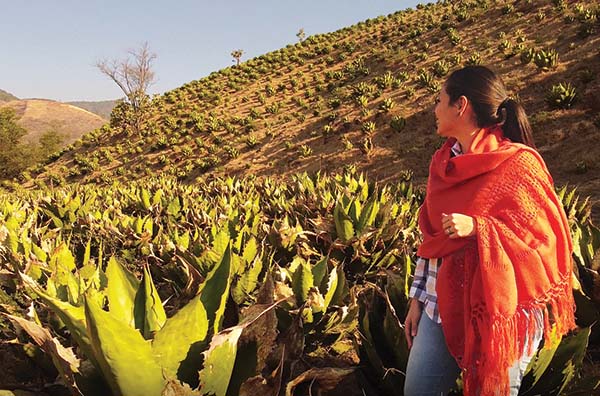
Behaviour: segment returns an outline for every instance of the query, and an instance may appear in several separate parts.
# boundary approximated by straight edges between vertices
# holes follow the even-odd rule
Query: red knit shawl
[[[419,215],[419,223],[424,239],[417,253],[423,258],[442,257],[444,262],[439,271],[436,290],[443,329],[449,350],[463,370],[465,395],[509,395],[508,369],[523,352],[525,339],[530,346],[535,326],[528,326],[527,310],[542,308],[545,318],[544,335],[548,343],[551,327],[561,336],[575,327],[571,280],[572,270],[572,246],[567,219],[553,187],[553,181],[540,155],[533,148],[504,139],[501,128],[495,127],[478,131],[468,153],[451,158],[451,148],[457,140],[450,138],[434,155],[431,162],[426,198]],[[477,237],[451,239],[443,232],[442,213],[461,213],[475,218]]]

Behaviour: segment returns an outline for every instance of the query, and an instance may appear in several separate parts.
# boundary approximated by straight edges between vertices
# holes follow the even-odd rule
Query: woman
[[[574,327],[574,305],[571,287],[572,249],[567,220],[544,162],[535,149],[526,115],[520,104],[509,97],[500,78],[484,66],[471,66],[453,72],[446,81],[436,101],[435,114],[438,134],[448,139],[431,160],[426,199],[420,212],[419,223],[423,238],[411,293],[411,301],[405,324],[406,337],[411,350],[406,372],[405,395],[440,395],[449,392],[462,370],[465,395],[516,395],[525,369],[543,337],[548,342],[552,327],[561,336]]]

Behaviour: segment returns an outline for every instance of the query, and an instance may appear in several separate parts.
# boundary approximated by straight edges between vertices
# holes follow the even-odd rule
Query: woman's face
[[[446,137],[454,137],[453,131],[456,129],[456,124],[458,120],[458,108],[456,104],[450,104],[450,99],[445,89],[445,85],[444,85],[436,98],[436,103],[434,111],[438,135]]]

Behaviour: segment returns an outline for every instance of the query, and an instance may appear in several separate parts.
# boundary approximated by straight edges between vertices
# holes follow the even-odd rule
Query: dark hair
[[[497,124],[501,125],[504,136],[514,142],[523,143],[535,149],[535,145],[532,136],[532,130],[523,107],[515,99],[508,97],[504,83],[492,70],[484,66],[468,66],[451,73],[445,84],[445,89],[450,99],[450,103],[454,103],[459,97],[464,96],[470,101],[475,114],[478,127],[487,127]]]

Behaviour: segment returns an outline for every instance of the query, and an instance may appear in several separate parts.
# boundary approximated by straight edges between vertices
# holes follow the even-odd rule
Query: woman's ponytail
[[[535,149],[535,144],[533,140],[531,127],[524,109],[519,102],[514,99],[509,97],[501,103],[498,109],[498,115],[502,121],[502,128],[504,136],[514,142],[522,143]]]
[[[488,127],[501,124],[504,136],[514,142],[522,143],[535,149],[531,128],[524,110],[520,103],[507,95],[506,89],[500,77],[487,67],[478,65],[479,66],[467,66],[451,73],[445,83],[445,89],[450,98],[450,103],[454,103],[459,97],[464,96],[469,99],[476,117],[478,127]]]

